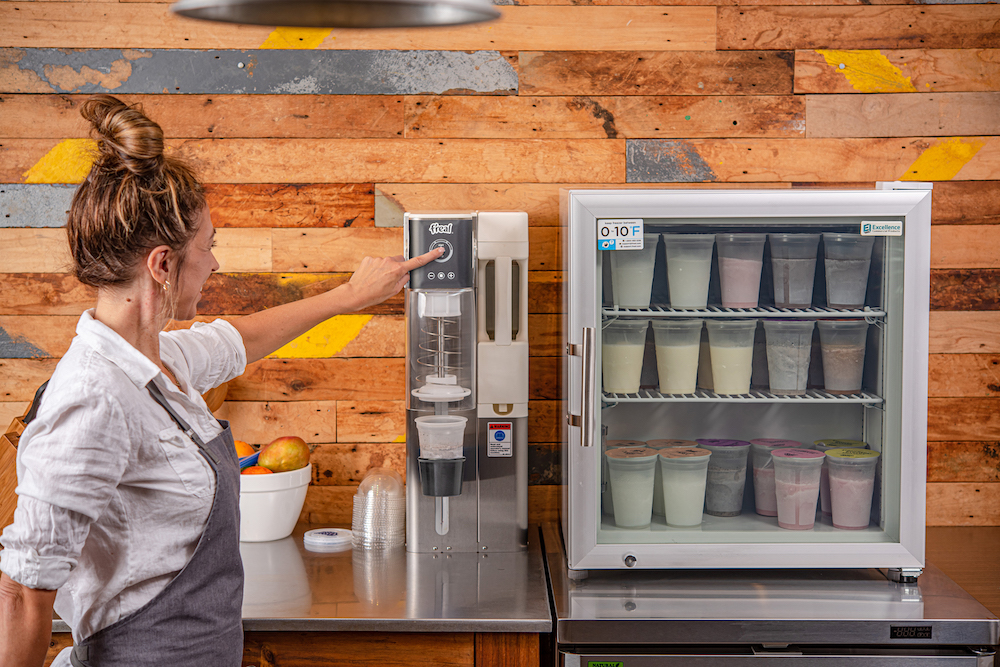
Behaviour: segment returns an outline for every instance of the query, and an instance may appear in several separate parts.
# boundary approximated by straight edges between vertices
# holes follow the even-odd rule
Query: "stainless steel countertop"
[[[663,644],[668,645],[777,644],[921,645],[992,646],[1000,644],[1000,620],[930,563],[915,585],[893,583],[880,570],[593,570],[582,580],[569,579],[559,525],[546,523],[542,530],[555,607],[557,643],[570,646]],[[931,639],[891,640],[890,627],[930,627]]]
[[[298,525],[290,537],[273,542],[241,543],[245,575],[243,614],[245,631],[496,632],[547,633],[553,628],[538,529],[530,527],[528,552],[517,553],[409,554],[405,550],[379,551],[350,550],[321,554],[304,549],[302,536],[307,529],[322,527]],[[69,628],[60,618],[53,621],[53,632],[69,632]]]

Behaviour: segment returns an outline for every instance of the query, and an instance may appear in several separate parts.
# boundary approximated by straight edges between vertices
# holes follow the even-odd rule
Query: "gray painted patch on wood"
[[[376,227],[402,227],[404,211],[401,205],[390,195],[386,194],[376,187],[375,194],[374,220]]]
[[[18,228],[31,227],[38,228],[65,227],[67,215],[76,186],[40,184],[0,184],[0,227]]]
[[[0,358],[10,359],[17,358],[48,358],[52,356],[32,344],[26,338],[19,336],[11,336],[2,328],[0,328]]]
[[[208,94],[439,94],[450,92],[501,94],[516,94],[518,86],[517,72],[498,51],[469,52],[369,50],[347,51],[319,50],[124,50],[110,49],[66,50],[30,49],[0,49],[0,61],[13,64],[22,71],[31,71],[59,93]],[[68,74],[67,67],[78,73],[89,67],[86,77]],[[22,92],[16,89],[1,92]]]
[[[717,177],[690,142],[670,140],[629,140],[626,144],[626,182],[631,183],[702,182],[716,181]]]

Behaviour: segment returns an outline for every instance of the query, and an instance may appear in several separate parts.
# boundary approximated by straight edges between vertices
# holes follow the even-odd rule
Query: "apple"
[[[295,470],[305,467],[309,463],[310,451],[308,446],[304,440],[296,436],[281,436],[272,441],[262,449],[258,458],[257,464],[267,468],[274,472],[283,472]]]

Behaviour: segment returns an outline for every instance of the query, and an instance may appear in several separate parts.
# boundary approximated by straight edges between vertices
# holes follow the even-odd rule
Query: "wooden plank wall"
[[[233,316],[296,299],[343,282],[364,253],[398,253],[402,210],[463,208],[526,210],[530,214],[531,519],[555,519],[559,499],[561,268],[557,191],[564,186],[873,187],[876,180],[918,180],[935,182],[930,373],[928,524],[999,525],[1000,521],[1000,85],[1000,5],[842,0],[508,0],[497,23],[427,30],[309,30],[214,24],[174,18],[164,2],[0,2],[0,415],[0,425],[19,413],[69,344],[78,315],[94,296],[68,276],[63,224],[72,187],[88,169],[87,139],[77,107],[89,92],[110,92],[143,105],[169,136],[169,147],[195,164],[207,185],[219,238],[220,273],[208,282],[200,316]],[[338,319],[234,380],[221,414],[232,420],[238,437],[258,444],[289,431],[312,443],[318,471],[303,514],[319,523],[348,524],[353,489],[369,466],[403,467],[403,328],[401,299]]]

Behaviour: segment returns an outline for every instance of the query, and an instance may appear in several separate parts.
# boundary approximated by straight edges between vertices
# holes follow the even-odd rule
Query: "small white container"
[[[638,529],[649,528],[651,521],[654,479],[658,452],[649,448],[624,447],[611,450],[606,453],[609,469],[609,480],[614,498],[614,513],[616,525],[620,528]]]
[[[298,470],[268,474],[240,476],[240,509],[241,515],[240,542],[263,542],[283,539],[290,535],[301,513],[307,490],[312,474],[312,463]]]
[[[414,420],[418,433],[420,458],[429,459],[456,459],[463,457],[464,431],[468,421],[466,417],[451,415],[432,415],[419,417]]]
[[[661,495],[664,501],[666,523],[671,526],[684,527],[698,526],[702,523],[707,477],[707,470],[711,452],[699,447],[682,447],[659,450],[658,468],[661,472]]]

